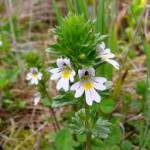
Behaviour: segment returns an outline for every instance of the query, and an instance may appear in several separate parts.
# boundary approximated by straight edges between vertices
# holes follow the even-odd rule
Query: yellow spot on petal
[[[109,58],[108,57],[107,55],[103,55],[103,57],[101,57],[105,60]]]
[[[63,78],[69,78],[71,74],[71,70],[70,69],[67,69],[63,70],[61,74]]]
[[[85,81],[83,84],[84,89],[87,90],[91,90],[92,89],[94,84],[92,83],[94,82],[89,81]]]
[[[37,78],[38,74],[39,73],[33,73],[33,77],[36,78]]]

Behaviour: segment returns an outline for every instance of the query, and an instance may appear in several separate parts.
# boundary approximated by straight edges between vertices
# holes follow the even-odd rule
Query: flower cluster
[[[40,79],[41,81],[42,77],[42,73],[38,72],[38,70],[35,66],[34,68],[30,68],[30,72],[26,75],[26,80],[28,80],[29,81],[30,79],[30,84],[35,85],[33,84],[37,85]]]
[[[79,98],[80,97],[85,93],[85,96],[86,102],[88,105],[92,105],[94,101],[98,103],[101,101],[101,98],[97,91],[98,90],[102,91],[106,89],[106,87],[104,84],[107,80],[106,78],[102,77],[95,77],[95,72],[94,68],[90,67],[91,68],[83,68],[78,70],[79,81],[78,81],[75,83],[70,87],[69,88],[70,82],[74,82],[74,78],[76,74],[76,73],[74,70],[69,58],[58,58],[57,61],[57,68],[50,69],[49,72],[52,73],[51,80],[58,80],[56,87],[57,90],[64,89],[65,92],[70,91],[68,90],[75,91],[75,98]],[[103,41],[102,43],[98,45],[97,50],[98,54],[98,58],[100,58],[102,62],[107,62],[111,64],[117,69],[119,69],[119,65],[115,60],[111,59],[115,57],[115,56],[110,50],[109,48],[105,48],[105,44]],[[30,84],[34,84],[37,85],[38,83],[42,78],[42,73],[40,73],[36,67],[32,68],[31,68],[29,73],[27,74],[26,79],[26,80],[30,80]]]
[[[72,68],[71,66],[70,59],[66,58],[65,59],[59,58],[57,60],[57,64],[58,68],[51,69],[50,72],[54,74],[51,76],[51,80],[59,79],[59,80],[56,87],[58,91],[59,90],[62,88],[67,92],[69,89],[69,81],[72,82],[74,81],[75,72]]]
[[[106,78],[102,77],[95,77],[95,72],[94,68],[90,67],[91,68],[83,68],[78,70],[79,81],[78,81],[75,83],[69,88],[69,84],[70,82],[74,82],[74,77],[76,74],[71,63],[69,58],[58,58],[57,61],[57,67],[59,68],[50,69],[49,72],[52,73],[51,80],[55,80],[58,79],[58,81],[56,85],[57,90],[63,89],[67,92],[70,88],[71,91],[75,91],[75,98],[79,98],[80,97],[85,93],[85,96],[86,102],[88,105],[92,105],[94,101],[98,103],[101,101],[101,98],[97,91],[98,90],[102,91],[106,89],[106,88],[104,85],[104,84],[107,80]],[[109,51],[111,50],[107,48],[105,50],[105,45],[103,41],[98,47],[98,57],[101,58],[102,61],[105,61],[111,64],[117,69],[119,69],[119,64],[114,60],[111,59],[115,57],[115,55]]]
[[[103,60],[101,61],[105,61],[111,64],[117,69],[119,69],[119,65],[118,62],[117,62],[114,60],[111,59],[115,57],[116,56],[112,53],[111,52],[109,48],[105,48],[105,44],[103,41],[99,46],[98,44],[98,49],[99,57]]]

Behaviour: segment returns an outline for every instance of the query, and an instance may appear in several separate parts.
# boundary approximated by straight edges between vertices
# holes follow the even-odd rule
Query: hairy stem
[[[56,116],[55,110],[50,106],[50,108],[49,106],[51,116],[52,116],[55,123],[54,128],[55,129],[59,130],[60,128],[60,126]],[[47,93],[46,87],[44,82],[41,82],[42,88],[43,86],[43,91],[44,91],[48,99],[51,100],[51,96],[50,98],[48,91]]]
[[[85,123],[87,130],[89,130],[89,118],[90,114],[89,110],[89,106],[85,103],[85,110],[86,116]],[[86,150],[91,150],[91,133],[88,131],[87,132],[87,137],[86,146]]]

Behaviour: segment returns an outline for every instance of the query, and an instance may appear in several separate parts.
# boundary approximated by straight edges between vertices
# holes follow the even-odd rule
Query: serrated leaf
[[[73,93],[68,93],[70,92],[66,93],[65,93],[61,95],[56,96],[54,99],[53,104],[52,102],[52,107],[61,107],[69,105],[73,105],[79,103],[79,100],[78,99],[74,99],[73,95],[71,94]]]
[[[80,110],[77,112],[76,112],[74,117],[72,117],[72,123],[69,125],[74,132],[78,134],[87,134],[87,132],[90,133],[88,132],[92,133],[93,138],[94,137],[103,138],[107,138],[110,133],[109,127],[111,123],[106,120],[102,120],[100,117],[96,122],[97,123],[92,123],[95,122],[90,119],[90,126],[87,128],[85,124],[85,109],[82,109]]]
[[[102,120],[102,118],[99,118],[96,123],[94,128],[92,130],[92,135],[95,137],[103,138],[107,138],[110,133],[109,126],[112,124],[106,120]]]

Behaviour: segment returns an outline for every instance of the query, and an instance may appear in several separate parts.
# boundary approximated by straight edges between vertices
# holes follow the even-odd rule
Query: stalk
[[[54,128],[55,130],[59,130],[60,128],[60,126],[56,116],[55,110],[50,106],[50,108],[49,106],[51,116],[52,116],[55,123]],[[41,82],[42,87],[44,92],[49,100],[51,100],[51,98],[48,93],[46,89],[45,83],[43,82]]]
[[[85,121],[85,125],[87,129],[87,137],[86,146],[86,150],[91,150],[91,134],[89,130],[89,118],[90,114],[89,111],[89,107],[85,102],[85,112],[86,116]]]

